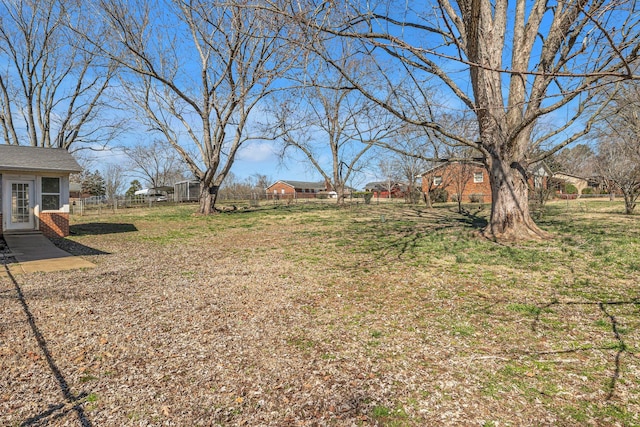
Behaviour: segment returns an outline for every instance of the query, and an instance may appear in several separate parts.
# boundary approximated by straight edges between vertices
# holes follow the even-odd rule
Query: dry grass
[[[640,220],[619,215],[608,203],[553,206],[541,225],[558,236],[554,241],[518,247],[497,245],[477,237],[486,211],[462,217],[445,208],[429,210],[377,205],[337,209],[326,205],[281,207],[207,217],[192,216],[186,207],[120,213],[112,216],[74,218],[76,235],[59,243],[70,251],[83,254],[98,266],[93,270],[24,275],[0,280],[0,425],[86,425],[97,426],[150,425],[397,426],[452,425],[640,425],[640,377],[638,280],[640,275]]]

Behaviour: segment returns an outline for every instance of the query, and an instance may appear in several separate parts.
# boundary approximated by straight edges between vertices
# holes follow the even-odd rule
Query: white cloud
[[[237,159],[242,161],[249,162],[255,162],[255,163],[268,161],[271,160],[275,160],[276,153],[272,145],[263,141],[262,143],[253,143],[245,146],[239,151],[237,155]]]

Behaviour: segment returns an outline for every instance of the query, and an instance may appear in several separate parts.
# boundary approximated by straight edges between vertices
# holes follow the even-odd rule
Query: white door
[[[9,214],[6,222],[7,230],[32,230],[35,228],[34,213],[34,192],[35,182],[26,180],[9,180],[5,188],[9,190],[9,197],[6,203],[9,204],[4,212]]]

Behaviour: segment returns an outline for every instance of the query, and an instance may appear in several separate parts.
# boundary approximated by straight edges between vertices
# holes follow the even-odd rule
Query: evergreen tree
[[[106,193],[106,188],[105,182],[103,178],[98,170],[94,172],[86,172],[86,171],[81,174],[81,178],[82,192],[89,194],[93,196],[104,196]]]
[[[134,196],[135,192],[142,189],[142,186],[140,182],[136,179],[132,181],[131,181],[129,189],[126,191],[125,196],[130,197]]]

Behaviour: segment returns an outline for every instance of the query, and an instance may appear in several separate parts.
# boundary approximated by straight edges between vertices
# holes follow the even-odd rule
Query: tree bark
[[[218,187],[216,186],[210,187],[205,185],[201,185],[201,189],[199,199],[199,214],[207,215],[213,213],[215,209],[215,204],[218,194]]]
[[[501,158],[495,157],[489,160],[489,172],[492,195],[492,208],[489,223],[484,231],[485,236],[493,240],[508,241],[514,241],[531,239],[538,240],[549,238],[550,234],[544,231],[537,226],[531,217],[529,206],[527,177],[526,168],[521,164],[503,155]]]

